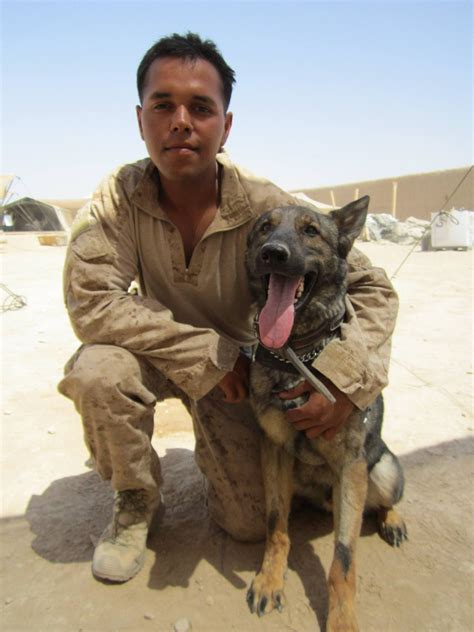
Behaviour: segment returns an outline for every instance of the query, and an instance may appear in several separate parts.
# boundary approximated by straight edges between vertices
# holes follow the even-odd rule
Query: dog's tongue
[[[279,349],[285,344],[289,337],[293,326],[294,318],[294,301],[297,288],[302,278],[292,279],[276,274],[271,274],[270,278],[267,301],[259,316],[259,329],[260,339],[265,347],[273,349]]]

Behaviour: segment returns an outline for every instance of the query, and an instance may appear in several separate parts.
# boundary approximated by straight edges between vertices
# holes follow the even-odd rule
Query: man
[[[213,43],[194,34],[174,35],[158,41],[146,54],[139,67],[137,77],[140,104],[137,108],[138,125],[150,158],[119,169],[103,183],[75,221],[65,266],[64,285],[66,304],[75,332],[84,344],[67,365],[59,390],[73,400],[83,420],[85,439],[100,475],[110,481],[115,492],[114,515],[95,549],[92,567],[95,577],[124,582],[134,576],[143,564],[148,527],[160,500],[160,460],[151,445],[155,402],[168,397],[180,397],[192,416],[196,438],[196,460],[208,483],[208,508],[213,519],[234,537],[245,541],[265,537],[264,504],[259,455],[260,434],[247,399],[248,362],[239,350],[254,343],[250,297],[245,275],[244,254],[247,235],[257,215],[276,206],[295,203],[295,199],[271,183],[244,173],[230,162],[222,150],[232,127],[232,115],[228,110],[235,75]],[[385,386],[391,336],[397,309],[397,298],[383,271],[373,268],[364,256],[356,252],[350,254],[349,301],[340,339],[330,343],[313,364],[337,399],[332,406],[306,383],[281,397],[292,398],[304,391],[311,393],[306,405],[288,412],[288,422],[313,437],[321,433],[330,441],[355,406],[365,408]],[[127,292],[131,282],[137,277],[141,291],[138,297]]]

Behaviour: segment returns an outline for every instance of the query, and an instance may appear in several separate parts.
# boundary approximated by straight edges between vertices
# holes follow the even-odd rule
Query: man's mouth
[[[178,144],[176,145],[166,146],[165,149],[166,152],[176,152],[176,153],[184,155],[193,153],[197,152],[197,147],[186,144]]]

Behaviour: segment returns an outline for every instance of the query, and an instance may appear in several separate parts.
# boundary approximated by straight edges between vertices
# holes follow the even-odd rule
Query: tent
[[[55,207],[50,205],[28,197],[24,197],[11,203],[1,207],[2,215],[2,226],[4,230],[11,231],[64,231],[66,228],[60,219],[60,215]]]

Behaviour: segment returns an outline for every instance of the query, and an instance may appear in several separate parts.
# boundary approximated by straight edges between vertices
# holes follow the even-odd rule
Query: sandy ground
[[[123,585],[107,585],[94,580],[89,570],[94,541],[108,521],[111,505],[111,490],[87,467],[80,422],[71,404],[55,391],[65,361],[77,346],[61,302],[61,271],[65,248],[40,246],[34,235],[9,235],[2,247],[3,283],[29,301],[23,309],[2,313],[2,381],[3,403],[1,431],[1,578],[0,621],[2,631],[171,631],[178,620],[185,618],[195,632],[312,631],[324,629],[328,601],[325,579],[332,555],[332,519],[311,509],[294,513],[291,523],[292,546],[286,591],[288,606],[282,614],[273,613],[261,619],[247,612],[245,590],[260,562],[263,545],[235,543],[209,521],[203,504],[202,482],[193,460],[193,440],[189,419],[180,404],[173,400],[157,406],[155,444],[162,458],[166,483],[164,490],[166,508],[149,540],[145,569],[132,581]],[[372,520],[365,521],[358,549],[358,609],[362,631],[464,631],[473,630],[473,492],[472,483],[471,346],[472,252],[414,252],[394,281],[401,298],[401,313],[394,341],[391,384],[386,390],[385,439],[403,462],[408,483],[401,507],[411,537],[401,550],[393,550],[377,536]],[[378,264],[393,272],[409,249],[403,246],[374,244],[359,245]]]

